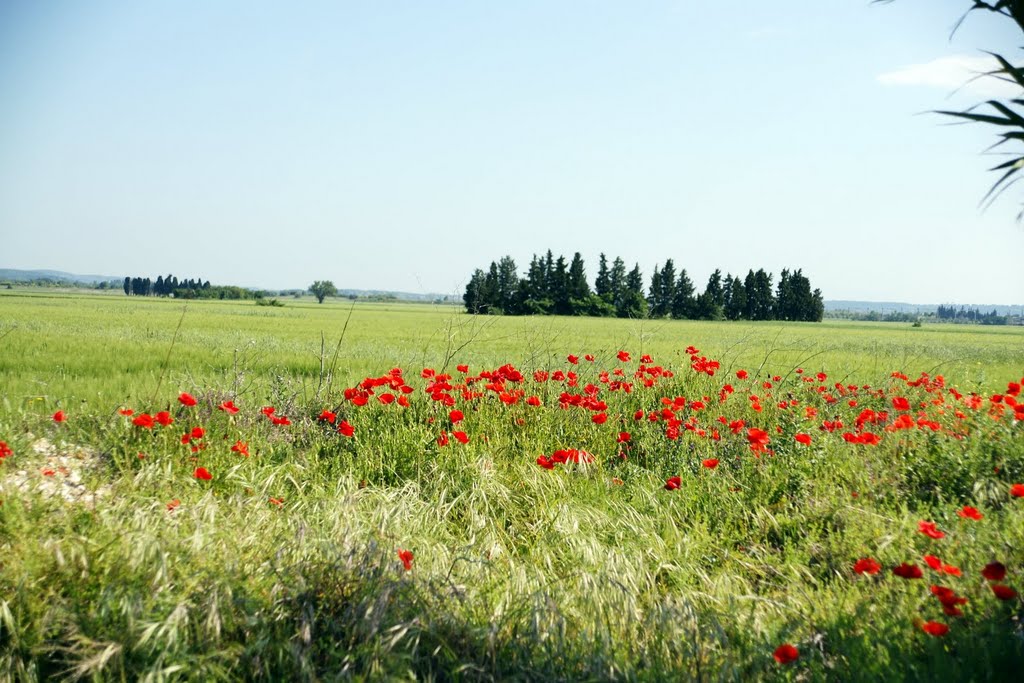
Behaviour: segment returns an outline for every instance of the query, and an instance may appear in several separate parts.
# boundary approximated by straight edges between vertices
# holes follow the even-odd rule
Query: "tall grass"
[[[1004,680],[1023,659],[1020,601],[997,601],[979,569],[996,559],[1008,566],[1006,584],[1024,589],[1024,500],[1009,496],[1009,484],[1024,480],[1024,443],[1013,417],[992,418],[988,394],[1020,378],[1019,333],[841,325],[836,327],[463,318],[425,307],[356,307],[341,348],[333,401],[316,394],[322,366],[349,312],[344,306],[264,308],[189,304],[162,388],[151,401],[182,308],[177,304],[82,298],[28,300],[0,297],[0,311],[17,330],[0,342],[5,408],[0,414],[0,437],[14,452],[0,463],[0,676],[16,680],[334,680],[338,679],[515,680]],[[526,374],[523,399],[508,406],[477,382],[481,398],[456,400],[466,419],[453,425],[447,407],[425,395],[422,367],[440,368],[446,361],[456,383],[456,364],[469,363],[469,376],[511,361]],[[906,396],[942,428],[884,432],[878,446],[855,445],[817,428],[822,420],[842,419],[848,432],[862,409],[889,410],[895,395]],[[373,401],[361,408],[342,398],[340,391],[399,365],[413,388],[408,409]],[[600,380],[600,370],[635,369],[641,352],[676,374],[650,387],[612,393]],[[948,394],[889,377],[892,371],[958,374],[962,392],[985,387],[984,405],[970,410]],[[686,429],[673,441],[646,415],[678,395],[709,404],[679,412],[719,440]],[[595,425],[584,408],[558,408],[561,391],[580,392],[590,382],[600,386],[609,422]],[[889,569],[929,553],[963,570],[961,578],[925,570],[925,580],[902,580]],[[77,469],[95,499],[83,503],[48,494],[39,484],[66,476],[57,467]],[[826,404],[802,378],[822,370],[840,383],[873,387]],[[535,459],[561,448],[586,449],[595,462],[541,469]],[[944,617],[930,585],[950,585],[969,600],[960,618]],[[734,434],[718,417],[768,429],[773,453],[753,454],[744,429]],[[117,409],[170,410],[173,426],[141,429]],[[693,372],[683,348],[691,342],[723,365],[714,377]],[[579,386],[532,381],[533,369],[578,371]],[[326,408],[356,427],[351,439],[317,416]],[[771,654],[784,641],[799,648],[798,661],[780,666]],[[869,555],[883,564],[878,576],[854,574],[853,562]],[[936,541],[917,531],[920,520],[934,521],[948,535]],[[924,634],[922,620],[950,622],[944,639]],[[259,409],[270,402],[292,424],[275,426]],[[438,435],[464,430],[470,441],[439,446]],[[596,363],[566,364],[567,353],[595,353]],[[983,511],[980,522],[958,516],[963,504]],[[187,445],[179,437],[197,425],[206,433]],[[196,407],[178,405],[178,391],[195,393]],[[717,394],[728,381],[737,392],[719,405]],[[217,408],[230,398],[242,408],[235,416]],[[249,458],[229,449],[239,439],[249,444]],[[397,551],[413,551],[412,569],[405,570]],[[775,404],[789,395],[801,403],[796,411]],[[749,393],[762,397],[763,412],[751,411]],[[49,416],[59,405],[69,417],[58,425]],[[812,434],[810,447],[792,440],[797,431]],[[197,465],[213,473],[210,482],[193,477]],[[619,348],[633,352],[629,364],[614,359]],[[680,488],[666,491],[669,476],[680,476]],[[36,453],[44,436],[56,448]]]

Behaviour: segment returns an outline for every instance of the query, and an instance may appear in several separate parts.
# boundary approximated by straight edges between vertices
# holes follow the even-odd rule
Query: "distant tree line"
[[[555,258],[549,249],[543,257],[534,254],[525,275],[521,277],[514,260],[508,255],[490,264],[488,270],[475,269],[467,285],[463,299],[468,313],[523,315],[573,315],[630,318],[662,318],[716,320],[771,320],[820,321],[824,313],[823,297],[819,289],[812,290],[810,282],[801,270],[781,272],[777,286],[773,286],[773,276],[762,269],[750,270],[744,278],[714,270],[703,291],[698,292],[684,268],[677,272],[672,259],[655,268],[646,293],[643,275],[637,263],[630,271],[618,256],[609,264],[605,254],[601,254],[593,290],[589,284],[583,259],[577,251],[569,262],[561,255]]]
[[[982,313],[978,308],[970,309],[965,309],[962,305],[959,309],[954,306],[939,305],[936,312],[936,316],[938,320],[954,322],[967,322],[988,325],[1004,325],[1008,323],[1007,316],[1000,316],[995,309],[988,313]]]
[[[173,274],[165,276],[160,276],[154,281],[147,277],[125,277],[123,283],[123,291],[130,296],[148,296],[169,297],[189,299],[247,299],[262,298],[262,293],[235,286],[212,286],[209,281],[188,279],[179,281]]]
[[[111,288],[111,283],[104,281],[98,283],[74,281],[56,278],[50,278],[43,277],[24,280],[0,280],[0,287],[8,289],[27,287],[55,288],[68,289],[98,289],[102,290]],[[113,282],[113,287],[117,287],[119,283]]]
[[[872,322],[917,323],[933,315],[929,313],[920,314],[912,312],[898,311],[881,312],[872,310],[868,311],[851,311],[843,309],[827,311],[825,318]]]

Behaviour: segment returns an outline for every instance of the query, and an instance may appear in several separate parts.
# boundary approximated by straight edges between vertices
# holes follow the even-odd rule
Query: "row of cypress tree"
[[[990,313],[982,313],[979,308],[965,309],[962,305],[959,309],[953,305],[947,306],[943,305],[939,305],[936,312],[936,317],[940,320],[979,322],[983,324],[1006,324],[1006,317],[998,314],[997,310],[993,309]]]
[[[211,285],[209,281],[195,280],[190,279],[179,281],[173,274],[166,277],[158,276],[155,282],[148,277],[125,277],[123,283],[123,289],[126,295],[145,296],[169,296],[176,293],[180,290],[188,290],[195,292],[205,289],[210,289]]]
[[[235,300],[263,298],[265,293],[231,285],[213,285],[208,281],[190,279],[178,280],[174,275],[160,276],[154,281],[147,277],[125,277],[123,283],[123,289],[126,295],[133,296],[157,296],[187,299],[226,299]]]
[[[638,264],[628,271],[623,260],[617,256],[610,264],[602,252],[593,289],[589,285],[583,260],[578,251],[569,262],[561,255],[555,258],[550,250],[543,256],[533,255],[525,276],[520,277],[514,260],[509,255],[491,263],[488,270],[475,269],[463,295],[468,313],[527,315],[580,315],[631,318],[650,318],[820,321],[824,313],[823,297],[819,289],[812,289],[809,279],[799,270],[782,270],[777,285],[773,286],[773,275],[761,269],[749,271],[744,278],[714,270],[702,292],[698,292],[684,268],[677,272],[672,259],[655,268],[646,293],[643,275]]]

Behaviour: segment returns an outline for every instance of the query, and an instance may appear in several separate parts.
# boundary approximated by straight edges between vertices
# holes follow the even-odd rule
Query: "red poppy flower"
[[[554,468],[555,462],[546,456],[542,455],[537,458],[536,462],[538,465],[546,469],[553,470]]]
[[[261,409],[261,413],[269,418],[275,414],[276,410],[275,406],[266,406]]]
[[[862,558],[856,561],[853,568],[854,573],[875,575],[881,570],[881,566],[877,561],[869,557],[867,558]]]
[[[193,475],[197,479],[207,481],[212,479],[211,473],[203,467],[197,467],[194,471]]]
[[[271,420],[274,425],[290,425],[292,424],[290,420],[287,416],[278,416],[276,417],[272,417]]]
[[[799,652],[796,647],[788,643],[784,643],[775,649],[773,656],[777,663],[784,665],[791,663],[799,658]]]
[[[442,432],[436,440],[439,447],[446,447],[449,443],[449,438],[447,432]]]
[[[238,439],[233,446],[231,446],[230,450],[246,457],[250,456],[249,455],[248,444]]]
[[[811,441],[811,436],[805,433],[799,433],[795,435],[795,440],[799,443],[806,445],[810,445]]]
[[[318,417],[318,420],[328,422],[334,424],[336,420],[336,413],[330,411],[325,408]]]
[[[934,539],[944,539],[945,533],[937,529],[935,523],[930,521],[919,521],[918,528],[919,532],[928,536]]]
[[[449,418],[453,424],[460,422],[464,419],[464,415],[462,411],[456,409],[449,412]]]
[[[892,569],[893,574],[905,579],[921,579],[923,575],[922,569],[915,564],[904,562]]]
[[[667,490],[675,490],[681,487],[681,478],[678,476],[674,476],[667,479],[664,488]]]
[[[526,402],[528,406],[537,407],[541,406],[541,401],[539,397],[535,396],[530,396]]]
[[[1000,600],[1007,601],[1015,599],[1018,595],[1016,591],[1010,587],[1002,584],[991,584],[991,588],[995,596]]]
[[[354,426],[349,423],[343,419],[338,426],[337,431],[342,435],[346,437],[353,437],[354,433]]]
[[[736,372],[736,377],[741,380],[745,379],[749,376],[747,371],[742,369]]]
[[[406,571],[412,570],[413,555],[412,551],[408,550],[400,549],[398,551],[398,556],[402,563]]]
[[[905,411],[910,410],[910,406],[909,402],[906,398],[902,397],[895,397],[892,399],[892,403],[895,410],[901,411]]]
[[[604,424],[607,420],[607,414],[602,412],[595,414],[591,417],[592,422],[596,424]]]
[[[191,439],[199,439],[204,437],[205,433],[204,428],[200,426],[196,426],[191,429],[190,434]]]
[[[1001,581],[1005,578],[1006,572],[1006,566],[999,562],[991,562],[984,567],[981,572],[983,577],[991,581]]]
[[[932,621],[927,621],[922,624],[921,627],[924,632],[935,637],[940,637],[944,636],[948,633],[949,629],[948,625],[940,622]]]
[[[622,362],[630,362],[630,356],[629,352],[620,350],[617,354],[618,360]]]
[[[983,518],[983,514],[975,508],[970,506],[964,506],[959,512],[958,510],[958,515],[963,518],[975,520],[980,520]]]
[[[749,428],[747,434],[747,438],[751,446],[758,447],[764,447],[770,442],[770,438],[767,432],[756,428]]]
[[[235,406],[232,400],[228,400],[219,405],[218,409],[229,414],[236,414],[239,412],[239,408]]]
[[[452,437],[458,441],[463,444],[467,444],[469,441],[469,437],[465,432],[459,431],[452,432]]]
[[[159,411],[155,417],[155,421],[164,427],[168,426],[173,423],[173,419],[168,411]]]
[[[567,358],[568,362],[575,365],[579,363],[579,359],[577,356],[569,354]]]
[[[465,374],[468,373],[469,369],[468,365],[465,364],[461,364],[456,366],[456,370],[461,373]]]
[[[625,443],[631,441],[631,433],[623,431],[619,433],[616,439],[617,443]]]
[[[0,460],[8,456],[13,454],[13,452],[6,442],[0,441]]]
[[[127,416],[131,416],[134,414],[134,410],[129,408],[123,408],[118,411],[120,415]]]
[[[197,405],[197,399],[193,396],[187,392],[183,392],[179,394],[178,400],[183,406],[190,407]]]
[[[155,423],[153,417],[147,413],[143,413],[133,418],[132,423],[136,426],[148,429],[152,429]]]
[[[54,422],[61,423],[67,420],[67,416],[63,410],[58,410],[53,414],[52,418]]]
[[[702,467],[709,469],[713,469],[717,467],[719,463],[719,460],[714,458],[711,458],[702,460]]]
[[[278,507],[282,507],[284,503],[284,498],[269,497],[269,503]]]
[[[1024,484],[1020,483],[1016,483],[1011,486],[1010,491],[1010,496],[1019,498],[1024,497]]]
[[[943,564],[939,558],[935,556],[926,554],[923,558],[926,564],[933,570],[937,571],[941,571]]]
[[[553,452],[551,458],[552,462],[560,463],[589,464],[593,463],[596,459],[594,455],[584,450],[576,449],[561,449]]]
[[[180,499],[174,499],[166,504],[167,511],[171,512],[175,510],[176,508],[180,506]]]

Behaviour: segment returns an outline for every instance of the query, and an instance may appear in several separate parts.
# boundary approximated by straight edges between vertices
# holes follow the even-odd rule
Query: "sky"
[[[1015,187],[985,210],[978,205],[994,180],[991,127],[952,124],[933,109],[960,109],[1008,92],[1004,84],[971,76],[988,68],[984,49],[1014,56],[1023,41],[1013,22],[974,12],[953,36],[950,31],[970,1],[778,0],[770,3],[636,0],[301,2],[155,0],[144,2],[0,0],[0,268],[47,269],[116,276],[165,274],[268,289],[298,288],[329,278],[340,288],[461,294],[473,270],[509,254],[524,272],[533,253],[582,254],[593,282],[600,252],[640,266],[646,278],[669,257],[702,288],[711,272],[801,269],[826,298],[956,304],[1024,304],[1024,225],[1015,221],[1024,197]]]

